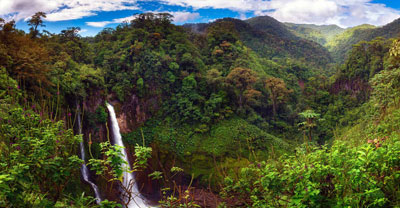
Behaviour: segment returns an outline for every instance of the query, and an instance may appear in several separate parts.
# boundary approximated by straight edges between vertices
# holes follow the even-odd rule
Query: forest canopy
[[[38,12],[27,21],[29,32],[17,29],[15,21],[0,20],[0,207],[126,207],[134,197],[132,186],[141,187],[138,194],[161,207],[394,207],[400,206],[400,99],[400,40],[397,34],[385,35],[382,31],[394,27],[394,23],[380,28],[365,26],[344,30],[331,26],[284,24],[268,16],[256,17],[244,21],[227,17],[210,23],[179,25],[172,24],[173,16],[168,13],[138,13],[133,20],[120,24],[115,28],[105,28],[93,37],[81,37],[79,27],[69,27],[56,34],[44,30],[46,13]],[[114,124],[118,126],[125,147],[116,145]],[[136,179],[130,184],[123,184],[124,173],[134,173]],[[96,201],[92,187],[88,181],[98,186],[101,193],[101,202]],[[89,180],[79,176],[84,166],[89,168]],[[113,122],[110,104],[115,107],[117,124]]]

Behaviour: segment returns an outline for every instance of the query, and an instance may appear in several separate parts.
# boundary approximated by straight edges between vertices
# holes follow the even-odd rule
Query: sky
[[[257,16],[268,15],[282,22],[323,25],[328,24],[335,24],[344,28],[356,26],[362,24],[369,24],[380,26],[387,24],[400,17],[400,0],[394,0],[160,0],[156,1],[148,0],[0,0],[0,17],[8,21],[14,19],[19,29],[28,30],[27,20],[35,13],[39,11],[45,12],[47,16],[44,29],[56,34],[69,27],[81,27],[81,36],[93,36],[106,27],[115,27],[122,22],[131,20],[136,13],[153,12],[168,12],[174,15],[173,23],[179,25],[187,23],[211,22],[219,18],[230,17],[241,19],[245,19]]]

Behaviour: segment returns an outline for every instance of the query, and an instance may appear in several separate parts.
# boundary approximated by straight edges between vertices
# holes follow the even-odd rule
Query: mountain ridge
[[[244,21],[242,20],[231,18],[223,18],[211,23],[191,24],[186,24],[182,26],[188,29],[195,33],[205,34],[208,28],[214,25],[223,23],[226,24],[232,23],[244,44],[260,55],[262,57],[272,59],[286,57],[288,58],[303,59],[309,62],[313,62],[315,67],[325,66],[333,62],[328,51],[324,47],[317,43],[297,36],[289,30],[287,26],[271,17],[267,16],[262,16],[260,17],[255,17]]]

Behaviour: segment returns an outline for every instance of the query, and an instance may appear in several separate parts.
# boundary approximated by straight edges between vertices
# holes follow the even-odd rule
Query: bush
[[[99,106],[96,110],[96,122],[99,123],[104,124],[106,123],[108,118],[108,114],[104,107],[103,106]]]
[[[55,201],[64,196],[67,185],[75,179],[80,179],[75,177],[78,173],[79,167],[82,162],[73,151],[81,140],[81,136],[74,136],[71,129],[65,131],[63,121],[53,122],[49,120],[43,120],[34,112],[30,110],[26,111],[19,107],[7,109],[8,113],[0,121],[0,207],[48,207]]]
[[[260,162],[241,169],[239,180],[235,181],[229,177],[225,179],[224,195],[233,196],[248,207],[350,207],[378,207],[399,206],[400,188],[400,142],[399,135],[394,136],[379,138],[375,140],[371,140],[359,146],[353,146],[347,141],[336,141],[330,149],[326,146],[320,148],[316,147],[308,154],[306,148],[298,148],[295,156],[285,156],[277,162]]]

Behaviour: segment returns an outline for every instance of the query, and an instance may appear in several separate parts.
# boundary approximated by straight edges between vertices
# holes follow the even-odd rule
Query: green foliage
[[[146,168],[147,164],[147,160],[152,157],[151,156],[152,148],[148,147],[141,146],[137,144],[135,147],[135,157],[136,157],[134,165],[134,169],[142,169]]]
[[[53,83],[57,83],[60,85],[61,91],[67,95],[71,96],[81,97],[85,98],[88,94],[93,88],[102,88],[104,85],[104,81],[103,74],[102,70],[98,68],[96,69],[92,66],[84,65],[80,65],[71,59],[71,57],[67,56],[68,58],[59,61],[54,64],[54,68],[51,73],[51,79]]]
[[[271,17],[267,16],[262,16],[249,19],[245,21],[252,27],[250,28],[236,26],[242,37],[244,43],[263,57],[271,58],[280,58],[284,57],[302,60],[306,60],[305,64],[317,68],[323,67],[332,62],[329,52],[322,46],[314,42],[303,39],[300,39],[287,28],[284,24],[279,22]],[[321,69],[324,71],[327,69]]]
[[[57,203],[53,206],[56,208],[70,207],[72,208],[91,207],[92,207],[93,203],[95,203],[95,199],[94,198],[89,196],[85,196],[85,195],[84,191],[80,196],[76,197],[70,195],[66,197],[63,201],[57,201]]]
[[[102,208],[112,208],[119,207],[121,208],[122,206],[122,205],[117,203],[113,201],[110,201],[106,199],[107,200],[103,200],[100,205],[99,207]]]
[[[148,175],[148,177],[149,177],[153,180],[158,180],[163,178],[162,174],[164,174],[162,172],[158,171],[154,171],[154,172]]]
[[[346,57],[348,51],[351,50],[352,45],[357,43],[362,40],[366,40],[365,37],[369,35],[371,30],[372,30],[376,27],[375,26],[366,24],[358,26],[354,27],[353,27],[346,30],[342,33],[336,36],[327,43],[326,46],[330,51],[332,53],[333,57],[336,61],[340,63],[344,61]]]
[[[191,198],[189,190],[186,190],[181,197],[182,198],[178,198],[172,195],[170,196],[165,197],[164,199],[159,202],[160,203],[160,207],[167,208],[171,207],[174,208],[190,208],[201,207],[191,200]]]
[[[298,124],[299,126],[303,127],[303,128],[308,130],[309,140],[310,142],[312,139],[312,129],[317,126],[316,120],[320,117],[320,114],[315,113],[313,110],[307,110],[298,114],[305,119],[305,121]]]
[[[303,38],[309,40],[315,41],[321,45],[325,45],[327,43],[336,36],[339,35],[345,31],[345,29],[341,28],[336,25],[321,25],[305,24],[301,24],[285,23],[290,29],[293,32],[298,36]]]
[[[398,169],[400,149],[400,141],[397,134],[386,140],[381,140],[381,146],[377,147],[373,144],[365,143],[359,146],[353,146],[347,141],[336,141],[328,150],[328,147],[315,148],[312,152],[308,153],[302,148],[297,149],[297,153],[292,156],[285,156],[277,162],[263,162],[241,169],[239,181],[233,181],[230,177],[226,178],[224,192],[227,197],[235,196],[235,200],[244,203],[244,207],[278,207],[282,206],[311,207],[320,207],[324,206],[333,207],[354,207],[358,206],[365,207],[385,207],[399,205],[399,179],[400,173]]]
[[[265,158],[273,152],[277,155],[290,151],[291,147],[287,142],[268,133],[238,117],[232,117],[220,121],[208,127],[207,132],[200,131],[201,125],[195,128],[191,125],[177,126],[173,125],[173,122],[167,120],[161,123],[150,122],[142,128],[146,141],[153,141],[152,143],[162,148],[159,153],[161,162],[166,163],[173,157],[177,159],[177,164],[184,169],[186,174],[192,174],[204,184],[211,184],[215,185],[219,183],[223,177],[222,173],[218,172],[219,165],[223,165],[228,170],[232,170],[235,162],[226,162],[230,159],[238,157],[245,158],[252,160],[256,158]],[[136,143],[141,143],[141,137],[140,130],[130,133],[134,136]],[[216,157],[216,161],[212,160]],[[169,154],[164,156],[162,154]]]
[[[106,123],[108,119],[108,113],[103,106],[98,106],[100,107],[96,108],[95,112],[92,112],[88,111],[84,113],[84,122],[87,123],[87,126],[92,129],[96,132],[99,130],[98,125],[105,124],[107,124]]]
[[[99,106],[96,110],[95,112],[96,114],[96,122],[99,123],[105,124],[106,123],[108,118],[108,114],[104,107],[103,106]]]
[[[112,182],[111,186],[112,188],[113,183],[117,182],[124,192],[125,199],[118,201],[126,206],[136,196],[131,191],[132,185],[136,185],[132,181],[128,181],[128,184],[123,183],[124,179],[123,177],[125,173],[130,173],[141,170],[146,168],[147,164],[147,160],[151,157],[152,148],[136,145],[135,150],[135,159],[133,167],[131,169],[129,164],[125,160],[123,156],[124,147],[116,145],[111,145],[108,141],[106,142],[100,143],[102,154],[105,156],[101,159],[97,159],[93,158],[89,159],[88,164],[91,170],[95,171],[97,176],[98,175],[102,177],[108,181],[106,182]],[[99,206],[102,207],[122,207],[114,202],[106,201]]]
[[[127,163],[122,156],[123,147],[116,145],[112,145],[108,142],[103,142],[105,143],[100,143],[101,150],[103,155],[107,156],[106,157],[105,159],[89,159],[89,160],[87,164],[90,165],[90,168],[95,171],[97,175],[104,175],[102,176],[111,175],[113,178],[110,180],[122,180],[123,174],[126,171],[131,171],[126,169],[126,165]]]
[[[14,101],[20,97],[21,93],[18,89],[18,85],[17,81],[16,81],[9,76],[5,68],[4,67],[0,67],[0,109],[4,109]],[[0,115],[5,112],[0,111]]]
[[[293,91],[286,88],[286,85],[284,81],[278,78],[270,77],[272,78],[267,78],[265,82],[265,87],[269,93],[270,97],[272,101],[273,109],[273,114],[276,115],[276,113],[278,105],[286,101],[289,94],[293,92]]]
[[[228,18],[205,24],[180,27],[171,24],[172,16],[165,13],[154,13],[139,14],[132,22],[122,24],[113,29],[107,28],[94,37],[81,38],[77,27],[66,28],[59,34],[39,33],[38,27],[43,25],[44,13],[37,13],[29,21],[31,34],[16,30],[14,21],[7,22],[0,20],[0,207],[84,207],[93,205],[93,198],[85,196],[79,188],[81,184],[77,175],[81,161],[75,156],[81,136],[74,136],[70,129],[75,122],[70,113],[76,102],[84,100],[86,108],[100,100],[117,98],[121,101],[129,126],[141,127],[123,136],[124,142],[135,147],[135,162],[131,170],[121,156],[123,148],[96,140],[88,142],[94,153],[88,164],[95,173],[105,190],[113,190],[114,183],[121,183],[123,173],[146,169],[148,158],[155,154],[167,168],[166,174],[156,171],[150,176],[172,186],[173,177],[189,174],[200,184],[217,191],[222,179],[226,177],[225,193],[239,202],[234,205],[261,207],[312,207],[325,206],[378,207],[398,205],[398,166],[399,92],[400,86],[399,41],[385,40],[398,32],[399,20],[380,28],[362,26],[344,31],[334,26],[297,25],[283,24],[269,17],[257,17],[244,21]],[[191,185],[186,189],[178,189],[176,195],[167,190],[160,206],[173,207],[194,207]],[[97,133],[103,133],[99,127],[106,124],[109,115],[103,106],[85,111],[84,128]],[[314,148],[300,148],[295,155],[278,156],[290,153],[294,144],[304,136],[297,126],[299,122],[312,140],[333,145]],[[327,50],[312,40],[326,43],[338,63],[343,63],[332,78],[332,60]],[[99,207],[116,207],[120,204],[105,200]],[[344,139],[332,142],[334,136]]]
[[[29,28],[30,32],[32,38],[36,38],[39,34],[38,28],[39,26],[44,27],[43,21],[42,18],[46,18],[46,14],[43,12],[36,12],[27,22],[29,26],[32,26]]]
[[[386,109],[389,103],[394,103],[392,102],[398,103],[400,84],[399,82],[400,78],[400,69],[394,69],[392,70],[386,70],[376,75],[375,75],[373,79],[371,79],[371,83],[374,89],[372,96],[372,98],[375,102],[382,110]]]
[[[235,68],[227,75],[226,80],[227,78],[227,83],[232,86],[237,97],[238,103],[240,108],[244,107],[243,106],[248,104],[250,99],[259,95],[261,93],[259,92],[253,88],[254,84],[257,80],[257,76],[256,76],[255,72],[250,69],[244,68]]]
[[[42,120],[39,115],[30,110],[26,111],[19,107],[10,107],[0,121],[0,183],[2,188],[0,191],[0,205],[8,207],[43,206],[47,206],[53,204],[59,198],[64,196],[66,188],[77,173],[81,161],[74,150],[81,139],[81,136],[73,136],[72,130],[65,130],[63,121],[53,122],[49,120]],[[48,190],[54,190],[49,193]]]
[[[382,37],[386,39],[397,38],[400,31],[399,27],[400,21],[396,20],[386,25],[381,27],[377,27],[370,25],[362,25],[350,28],[334,38],[326,44],[334,59],[338,63],[343,63],[351,50],[353,45],[358,43],[361,41],[370,41],[378,37]]]
[[[48,78],[47,74],[50,70],[47,64],[49,60],[49,54],[44,44],[33,40],[29,36],[22,32],[18,31],[15,27],[15,21],[11,21],[0,25],[0,67],[4,67],[12,78],[19,81],[24,84],[20,87],[38,94],[49,93],[45,88],[53,85]]]
[[[390,48],[391,40],[386,40],[382,38],[378,38],[368,42],[363,41],[353,46],[348,58],[345,63],[345,65],[340,72],[344,74],[349,78],[359,78],[363,80],[367,80],[373,77],[373,75],[384,69],[384,63],[385,55],[387,55]]]

